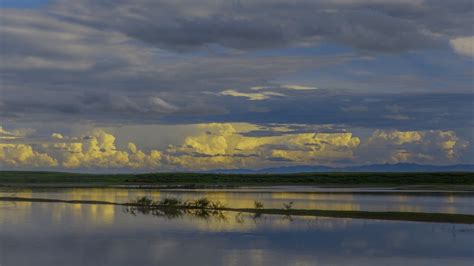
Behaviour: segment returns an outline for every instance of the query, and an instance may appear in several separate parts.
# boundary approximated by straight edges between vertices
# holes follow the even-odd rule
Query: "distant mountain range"
[[[442,166],[436,165],[424,165],[409,163],[399,163],[397,164],[377,164],[347,167],[336,168],[338,167],[318,166],[288,166],[259,169],[219,169],[208,171],[211,173],[226,173],[230,174],[239,173],[245,174],[280,173],[296,173],[319,172],[474,172],[474,165],[468,164],[446,165]]]

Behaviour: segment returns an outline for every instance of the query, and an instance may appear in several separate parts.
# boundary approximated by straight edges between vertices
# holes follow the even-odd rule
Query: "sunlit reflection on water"
[[[281,208],[283,203],[293,202],[295,208],[304,209],[359,211],[390,211],[413,212],[431,212],[454,213],[474,214],[474,195],[454,194],[456,193],[430,194],[418,192],[378,193],[335,193],[316,191],[293,191],[283,192],[279,189],[266,189],[266,191],[252,191],[237,189],[215,190],[174,190],[111,188],[69,188],[65,189],[24,189],[13,191],[4,190],[0,191],[0,196],[11,196],[31,198],[43,198],[73,200],[93,200],[124,203],[139,197],[147,196],[156,200],[168,197],[179,198],[183,200],[192,200],[203,196],[213,201],[218,201],[235,208],[248,208],[253,207],[255,201],[262,202],[266,208]],[[106,211],[110,214],[112,210],[108,209],[100,212]],[[77,210],[77,214],[81,216],[81,211]]]

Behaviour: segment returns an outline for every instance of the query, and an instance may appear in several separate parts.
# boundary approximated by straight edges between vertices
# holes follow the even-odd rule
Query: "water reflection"
[[[155,199],[160,199],[172,197],[186,200],[205,197],[213,201],[219,201],[227,205],[237,208],[248,208],[253,207],[254,201],[260,201],[268,208],[279,208],[285,202],[294,201],[295,208],[302,209],[336,210],[355,211],[397,211],[455,213],[474,214],[474,195],[465,193],[449,193],[435,194],[415,192],[378,193],[352,193],[348,192],[340,193],[323,192],[319,190],[311,191],[293,191],[283,192],[279,189],[267,188],[264,192],[241,189],[211,190],[176,190],[109,188],[70,188],[66,189],[34,189],[13,191],[8,189],[0,191],[0,196],[10,196],[76,200],[93,200],[115,202],[127,202],[138,197],[148,196]],[[113,210],[107,209],[110,217]]]
[[[196,209],[168,207],[161,207],[135,206],[123,206],[122,209],[124,213],[127,213],[135,216],[139,214],[144,215],[148,215],[160,217],[165,217],[171,219],[178,218],[187,215],[204,219],[214,218],[217,219],[227,220],[227,218],[222,211],[214,209]]]
[[[10,202],[0,204],[1,229],[0,234],[0,265],[49,265],[112,265],[116,266],[129,265],[382,265],[470,265],[474,259],[474,225],[435,224],[352,219],[302,217],[292,216],[291,220],[281,216],[265,215],[257,218],[252,214],[227,212],[203,213],[196,212],[186,213],[136,211],[135,216],[118,206],[79,205],[59,203],[44,203],[14,204]]]

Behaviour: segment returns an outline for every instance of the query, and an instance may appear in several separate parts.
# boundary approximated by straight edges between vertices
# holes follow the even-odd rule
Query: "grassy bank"
[[[474,173],[364,173],[310,173],[288,174],[217,174],[195,173],[159,173],[137,174],[90,174],[55,172],[0,171],[0,184],[4,185],[11,184],[84,184],[109,185],[126,185],[145,184],[168,185],[285,185],[327,185],[331,184],[338,185],[440,185],[441,187],[445,185],[474,185]]]

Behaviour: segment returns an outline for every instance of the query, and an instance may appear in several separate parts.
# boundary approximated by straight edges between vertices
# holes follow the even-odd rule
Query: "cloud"
[[[134,143],[128,143],[128,150],[120,150],[115,146],[116,138],[111,134],[99,129],[92,132],[88,135],[84,135],[80,138],[74,137],[66,137],[58,133],[51,134],[52,141],[45,140],[41,143],[33,145],[26,143],[18,144],[0,143],[0,163],[7,168],[23,168],[32,169],[36,168],[49,169],[53,168],[70,169],[98,169],[102,168],[109,169],[115,168],[126,169],[156,169],[160,166],[161,156],[161,152],[155,150],[145,153],[137,148]]]
[[[26,143],[9,143],[9,141],[23,141],[29,130],[18,130],[10,131],[4,130],[2,126],[0,126],[0,166],[12,168],[24,167],[25,166],[36,168],[43,167],[55,167],[59,165],[56,159],[45,153],[39,152],[34,150],[32,146]]]
[[[242,97],[248,98],[250,100],[254,101],[258,101],[268,99],[272,97],[273,96],[277,96],[284,97],[285,95],[280,93],[272,92],[269,91],[260,93],[249,93],[239,92],[235,90],[231,89],[226,90],[222,91],[218,94],[225,96]]]
[[[96,130],[79,142],[57,143],[50,145],[46,145],[45,149],[58,149],[57,156],[60,157],[61,165],[66,168],[125,168],[138,169],[157,168],[160,164],[161,154],[159,151],[153,150],[146,154],[140,150],[132,143],[128,143],[128,150],[118,150],[115,144],[116,137],[102,130]]]
[[[299,85],[291,85],[287,84],[289,85],[271,86],[254,86],[249,89],[252,90],[263,90],[282,89],[295,90],[299,91],[312,90],[316,90],[319,88],[309,86]]]
[[[176,113],[180,114],[203,115],[226,112],[224,107],[200,92],[209,91],[216,93],[224,87],[246,87],[305,69],[312,69],[326,65],[337,64],[351,59],[352,55],[343,55],[332,57],[309,58],[302,56],[252,57],[212,54],[201,56],[190,56],[171,52],[146,44],[124,33],[99,27],[95,24],[83,23],[60,16],[53,16],[50,12],[40,11],[13,10],[2,12],[2,24],[0,28],[0,37],[3,41],[1,57],[2,98],[0,102],[0,110],[3,117],[15,117],[19,120],[37,120],[54,118],[55,120],[76,121],[80,120],[107,122],[118,120],[129,122],[148,120],[155,121],[163,116]]]
[[[287,89],[294,90],[303,90],[301,91],[308,90],[316,90],[319,88],[309,86],[297,85],[283,85],[282,87]]]
[[[472,125],[472,108],[473,95],[469,93],[416,93],[391,95],[375,93],[348,94],[343,91],[318,89],[310,93],[297,91],[285,93],[286,97],[273,101],[259,101],[258,106],[262,111],[250,109],[251,105],[244,105],[244,101],[225,102],[228,113],[213,117],[214,119],[208,121],[246,122],[260,124],[265,123],[325,125],[330,124],[343,125],[353,127],[378,128],[397,128],[401,130],[419,130],[438,129],[449,130]],[[386,106],[398,105],[400,110],[396,112],[392,109],[387,109]]]
[[[102,31],[94,28],[85,26],[39,12],[23,10],[19,11],[12,9],[7,11],[1,11],[2,17],[2,25],[0,29],[0,35],[2,39],[2,70],[9,70],[45,69],[53,71],[71,71],[81,73],[81,71],[91,70],[104,63],[101,59],[123,63],[136,66],[140,65],[139,60],[145,60],[146,51],[140,51],[128,43],[125,35],[118,33]]]
[[[288,95],[278,92],[273,91],[278,90],[284,89],[298,91],[304,91],[317,90],[317,88],[313,87],[298,85],[284,85],[280,86],[253,86],[248,89],[254,91],[260,91],[258,92],[243,92],[232,89],[225,90],[220,92],[219,95],[227,96],[240,97],[248,98],[249,100],[256,101],[264,100],[272,98],[274,96],[282,97],[286,97]]]
[[[62,134],[58,133],[53,133],[51,136],[51,138],[56,139],[64,139],[64,136]]]
[[[0,143],[0,165],[3,165],[3,167],[10,167],[14,168],[21,167],[27,167],[31,168],[42,167],[54,167],[58,166],[58,161],[47,154],[38,152],[34,150],[32,146],[25,144],[6,144]]]
[[[383,163],[398,163],[403,162],[426,163],[452,163],[462,157],[464,153],[468,152],[469,142],[458,137],[455,132],[451,131],[432,130],[422,131],[400,131],[394,130],[388,131],[380,130],[376,130],[358,152],[360,157],[364,158],[372,163],[374,162]]]
[[[214,44],[231,49],[249,50],[315,44],[323,41],[334,42],[358,49],[381,52],[395,52],[439,46],[445,34],[471,31],[469,24],[472,7],[469,1],[457,1],[453,4],[442,1],[419,1],[415,3],[408,1],[374,1],[370,0],[358,1],[317,1],[303,0],[290,3],[281,0],[271,1],[241,1],[237,2],[213,1],[200,1],[198,6],[194,1],[187,0],[179,1],[152,1],[148,0],[108,2],[103,0],[85,0],[77,1],[73,4],[63,0],[52,6],[49,11],[85,25],[117,31],[144,42],[166,49],[185,51],[192,49],[201,49]],[[447,21],[451,23],[441,23]]]
[[[351,158],[353,149],[359,145],[359,139],[350,133],[306,133],[251,137],[242,134],[258,129],[257,125],[245,124],[199,124],[202,131],[186,138],[182,146],[173,147],[169,152],[172,156],[170,162],[184,168],[207,169],[218,168],[261,167],[283,162],[295,162],[301,164],[327,163],[329,161],[342,158]],[[192,156],[198,153],[202,156]]]
[[[227,122],[244,121],[252,123],[286,123],[331,124],[340,123],[355,126],[425,128],[443,127],[448,130],[454,124],[467,124],[471,118],[467,114],[470,106],[467,102],[472,95],[453,95],[452,90],[470,90],[471,76],[463,76],[453,61],[442,61],[452,70],[432,80],[430,84],[420,83],[417,75],[411,78],[395,75],[389,79],[374,73],[366,79],[341,72],[344,68],[353,69],[374,60],[374,68],[380,68],[376,59],[367,60],[356,54],[338,53],[328,55],[294,54],[285,50],[267,55],[258,54],[254,49],[270,49],[263,33],[260,42],[245,31],[260,30],[242,26],[242,20],[257,24],[261,20],[273,25],[284,25],[278,31],[290,35],[275,46],[298,50],[303,43],[316,45],[323,41],[341,44],[343,28],[354,27],[370,37],[354,36],[377,45],[397,45],[397,43],[378,35],[398,31],[404,41],[416,41],[410,35],[417,27],[433,29],[434,19],[450,19],[450,23],[438,28],[446,42],[452,36],[467,36],[464,28],[451,25],[461,25],[470,19],[460,1],[445,7],[442,2],[411,4],[406,2],[393,4],[381,1],[333,2],[298,1],[290,4],[278,1],[245,1],[238,4],[202,2],[198,7],[193,1],[118,1],[112,5],[108,2],[80,0],[73,3],[57,1],[41,10],[16,10],[2,11],[0,34],[2,41],[1,63],[2,95],[0,102],[0,115],[4,121],[31,122],[42,120],[63,121],[66,126],[72,123],[166,123]],[[368,89],[380,95],[369,95],[385,100],[379,105],[407,102],[404,113],[394,114],[379,110],[381,106],[368,106],[372,112],[359,113],[341,112],[349,107],[345,100],[358,101]],[[194,20],[211,20],[222,12],[218,19],[231,21],[221,26],[215,26],[210,22],[199,25],[207,34],[189,34],[188,29]],[[418,101],[436,96],[436,92],[450,90],[450,102]],[[396,21],[386,20],[391,31],[374,29],[384,23],[369,20],[373,17],[388,16]],[[406,51],[402,44],[399,50],[388,47],[377,49],[362,48],[378,53],[390,48],[390,53]],[[417,24],[405,31],[394,26],[400,23]],[[427,119],[422,110],[430,109],[436,115]],[[404,89],[406,93],[388,96],[383,94]],[[312,80],[302,82],[294,76],[310,76]],[[326,76],[319,73],[335,73],[335,80],[328,80]],[[410,94],[412,90],[423,90],[424,96]],[[161,28],[164,32],[175,31],[174,36],[160,35]],[[218,30],[214,27],[234,27],[232,31]],[[429,14],[432,9],[441,14],[436,18]],[[268,10],[271,15],[262,15],[256,10]],[[185,49],[173,42],[186,41]],[[320,16],[306,14],[315,10]],[[223,53],[212,51],[216,45]],[[319,84],[320,89],[305,84]],[[222,88],[238,88],[221,92]],[[445,114],[448,108],[457,110]],[[249,43],[240,47],[242,40]],[[268,42],[276,41],[273,35]],[[215,97],[223,94],[230,97]],[[364,13],[372,14],[365,18]],[[351,106],[364,106],[356,103]]]
[[[152,97],[150,100],[150,101],[152,108],[153,111],[162,112],[174,112],[178,110],[178,107],[175,106],[169,103],[158,97]]]
[[[226,168],[259,168],[286,165],[327,165],[334,166],[351,164],[390,163],[408,162],[441,164],[462,162],[472,149],[469,142],[452,131],[432,130],[418,131],[376,130],[362,134],[339,129],[335,130],[320,128],[301,132],[298,127],[308,128],[303,125],[278,125],[268,126],[244,123],[207,123],[186,126],[188,134],[174,144],[158,149],[144,145],[145,152],[139,149],[135,143],[128,140],[117,140],[116,136],[101,129],[96,129],[75,137],[67,136],[56,133],[51,135],[52,141],[46,140],[42,143],[30,144],[26,143],[0,143],[0,163],[7,169],[13,168],[44,169],[114,169],[148,171],[193,170],[204,170]],[[252,134],[264,130],[274,133]],[[160,135],[155,132],[154,136]]]
[[[450,40],[450,43],[455,52],[461,55],[470,57],[474,57],[474,36],[469,36],[471,37],[465,37],[455,38]]]
[[[17,132],[12,132],[5,130],[1,125],[0,127],[0,140],[11,140],[16,139],[22,137],[22,135]]]
[[[193,157],[200,168],[220,167],[231,162],[244,166],[258,165],[258,160],[265,162],[322,163],[388,160],[389,153],[380,153],[380,157],[358,156],[367,140],[356,132],[389,131],[412,132],[454,132],[457,139],[450,159],[445,149],[436,144],[435,155],[424,161],[469,161],[472,157],[461,149],[462,138],[469,142],[473,124],[472,109],[472,77],[470,60],[462,60],[452,51],[472,57],[472,27],[474,18],[471,0],[448,1],[430,0],[423,1],[347,0],[322,1],[300,0],[291,2],[280,0],[205,1],[179,0],[116,0],[55,0],[43,8],[30,10],[1,9],[0,37],[2,41],[0,73],[1,84],[0,115],[5,126],[40,128],[36,136],[0,129],[0,140],[6,144],[27,146],[9,147],[11,157],[16,149],[21,149],[33,159],[45,154],[57,161],[59,167],[126,167],[140,169],[148,167],[193,167]],[[222,125],[246,122],[258,128],[238,130],[229,135],[198,137],[205,133],[179,132],[182,143],[176,144],[173,130],[173,149],[168,150],[163,143],[159,148],[129,139],[104,152],[90,150],[92,138],[101,143],[100,133],[87,133],[91,138],[78,139],[85,129],[130,125],[141,129],[149,125],[181,125],[188,129],[199,123],[210,126],[214,122]],[[423,160],[413,154],[429,154],[425,141],[444,142],[443,138],[425,133],[420,141],[397,144],[391,137],[379,142],[390,143],[388,150],[397,150],[399,159]],[[299,140],[322,133],[315,138],[329,139],[340,134],[350,140],[359,139],[359,146],[305,142]],[[221,148],[223,140],[231,148],[237,138],[244,146],[233,152]],[[284,131],[269,124],[293,125],[293,129]],[[325,156],[315,149],[325,146]],[[38,165],[49,165],[45,156]],[[333,126],[325,132],[318,127]],[[204,140],[215,144],[204,146]],[[162,134],[159,139],[170,139]],[[376,140],[369,146],[376,147]]]

